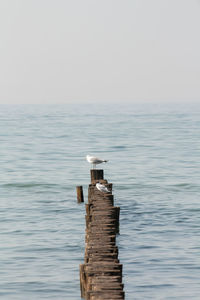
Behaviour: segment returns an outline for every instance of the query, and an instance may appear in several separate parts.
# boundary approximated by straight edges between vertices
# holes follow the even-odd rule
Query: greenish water
[[[80,299],[79,282],[79,265],[84,259],[85,217],[85,205],[77,205],[75,185],[83,185],[86,199],[89,180],[89,166],[85,159],[86,154],[94,154],[110,161],[104,167],[106,179],[114,183],[115,204],[121,207],[120,232],[118,238],[119,254],[123,269],[126,299],[200,299],[200,170],[200,105],[152,105],[105,105],[101,105],[9,106],[0,106],[0,229],[0,300],[49,299]]]

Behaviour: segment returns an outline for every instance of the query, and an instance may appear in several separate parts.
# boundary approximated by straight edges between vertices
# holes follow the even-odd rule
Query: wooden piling
[[[105,179],[104,178],[104,171],[101,169],[92,169],[90,170],[91,178],[91,182],[92,184],[97,182],[98,181]]]
[[[77,202],[80,203],[84,202],[83,190],[82,186],[78,186],[76,187],[77,195]]]
[[[91,171],[91,183],[88,189],[88,204],[86,204],[86,218],[85,253],[84,264],[80,264],[80,280],[81,296],[87,300],[108,299],[125,299],[125,295],[123,290],[122,275],[122,266],[118,258],[118,248],[116,244],[116,235],[119,231],[119,218],[120,208],[114,206],[114,197],[112,194],[112,184],[103,179],[103,170],[96,169]],[[111,193],[101,193],[96,187],[96,182],[98,181],[106,185],[109,189]]]

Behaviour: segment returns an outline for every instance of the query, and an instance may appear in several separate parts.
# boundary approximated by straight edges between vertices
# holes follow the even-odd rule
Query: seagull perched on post
[[[110,191],[105,185],[98,183],[96,183],[96,188],[100,191],[104,193],[109,193]]]
[[[93,156],[89,155],[87,155],[86,158],[87,161],[93,165],[93,168],[96,168],[96,165],[99,164],[103,163],[104,162],[108,162],[108,160],[103,160]]]

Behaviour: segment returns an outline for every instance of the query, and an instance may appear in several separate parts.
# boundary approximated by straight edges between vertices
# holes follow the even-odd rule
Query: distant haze
[[[72,0],[0,0],[0,103],[51,103],[124,101],[200,101],[200,1],[195,0]]]

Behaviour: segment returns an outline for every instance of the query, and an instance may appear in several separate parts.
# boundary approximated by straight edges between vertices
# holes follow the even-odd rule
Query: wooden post
[[[101,180],[105,179],[104,178],[104,173],[103,169],[92,169],[90,170],[91,178],[91,183],[94,184],[98,181]]]
[[[80,203],[84,202],[83,190],[82,186],[78,186],[76,187],[77,193],[77,202]]]
[[[80,281],[81,295],[85,300],[104,299],[112,299],[125,300],[125,294],[123,290],[124,286],[122,282],[122,266],[118,257],[118,248],[116,244],[116,234],[119,233],[119,220],[120,208],[115,206],[114,205],[114,197],[112,193],[112,183],[108,183],[104,178],[103,170],[95,169],[90,171],[91,177],[91,183],[88,189],[88,204],[85,205],[86,210],[86,214],[85,218],[86,222],[85,249],[84,264],[80,265]],[[108,187],[110,192],[108,193],[104,193],[98,190],[95,186],[98,181]]]

